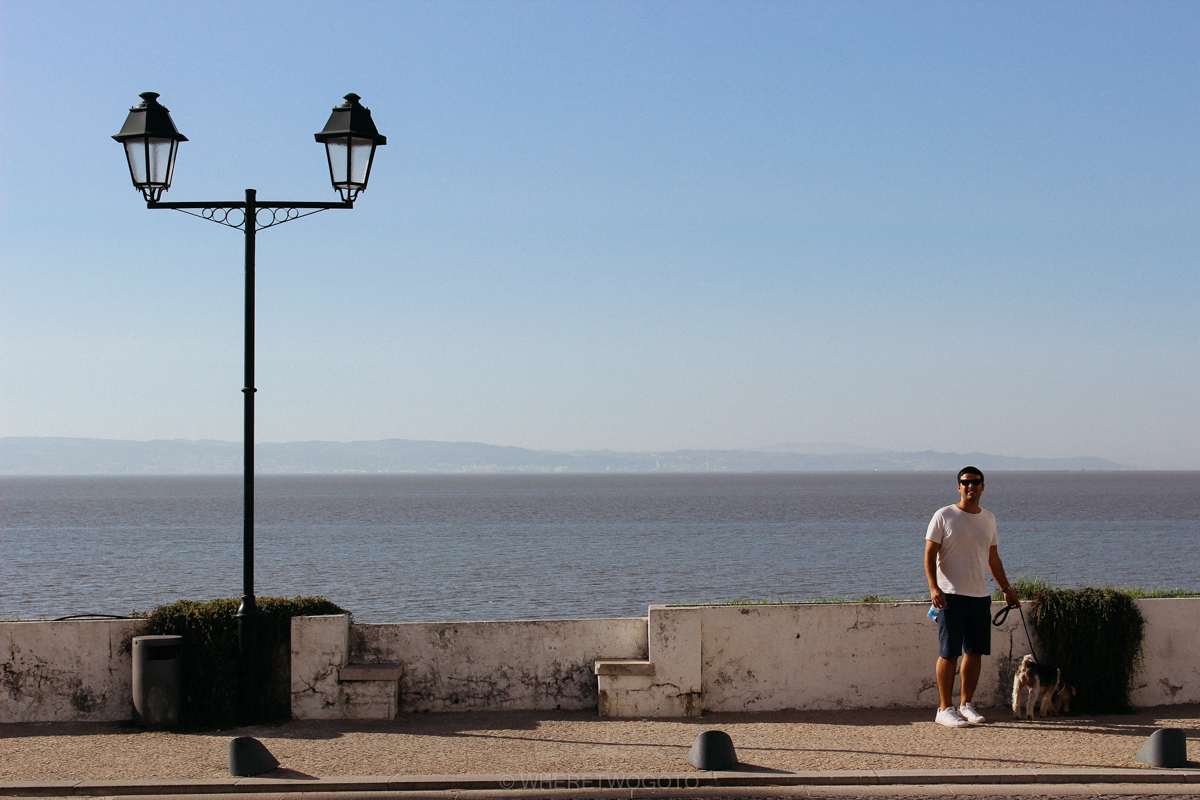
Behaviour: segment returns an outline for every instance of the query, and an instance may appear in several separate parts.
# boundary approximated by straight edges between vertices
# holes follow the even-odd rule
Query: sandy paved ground
[[[1174,727],[1187,731],[1190,760],[1200,761],[1200,705],[1151,708],[1135,715],[1016,722],[999,710],[991,711],[996,722],[974,728],[951,730],[932,723],[932,711],[899,710],[717,714],[689,720],[600,720],[594,712],[510,712],[407,715],[393,722],[297,722],[201,734],[145,732],[123,724],[78,723],[0,724],[0,780],[80,780],[218,778],[227,776],[227,748],[230,737],[247,734],[260,739],[282,763],[283,775],[325,777],[366,775],[489,773],[515,775],[555,772],[624,773],[689,770],[685,756],[696,735],[707,729],[725,729],[732,737],[742,763],[769,770],[1138,767],[1131,757],[1155,728]]]

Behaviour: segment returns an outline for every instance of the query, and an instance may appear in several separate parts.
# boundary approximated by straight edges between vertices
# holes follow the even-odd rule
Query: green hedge
[[[1066,681],[1077,689],[1077,695],[1072,704],[1072,711],[1086,714],[1131,713],[1133,709],[1130,697],[1141,661],[1144,632],[1144,620],[1132,596],[1126,592],[1109,588],[1053,589],[1043,585],[1032,592],[1034,607],[1030,620],[1040,644],[1038,655],[1042,661],[1060,668]]]
[[[183,636],[183,701],[181,711],[181,726],[192,729],[210,729],[237,726],[238,662],[237,612],[241,599],[214,599],[206,603],[184,600],[156,608],[149,616],[146,634]],[[260,611],[258,673],[259,698],[258,717],[263,722],[290,719],[290,622],[292,617],[349,613],[323,597],[303,597],[289,598],[263,597],[256,600]]]

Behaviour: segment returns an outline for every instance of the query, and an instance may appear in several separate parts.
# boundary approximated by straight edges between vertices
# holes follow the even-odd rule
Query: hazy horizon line
[[[1177,471],[1197,471],[1185,468],[1145,468],[1095,455],[1067,456],[1015,456],[978,450],[958,451],[929,448],[921,450],[899,450],[870,447],[854,443],[833,441],[789,442],[751,447],[679,447],[668,449],[622,450],[607,448],[552,449],[493,443],[471,440],[414,439],[399,437],[384,437],[375,439],[303,439],[288,441],[256,441],[254,446],[333,445],[377,444],[392,442],[403,442],[419,444],[475,446],[525,451],[532,453],[567,455],[591,454],[646,455],[693,453],[751,453],[769,455],[794,455],[815,457],[927,455],[998,458],[1035,461],[1065,461],[1094,459],[1111,463],[1116,470]],[[243,445],[243,441],[211,438],[196,439],[180,437],[174,438],[133,439],[78,436],[0,436],[0,443],[19,440],[41,440],[137,444],[178,443],[227,445],[233,447]]]

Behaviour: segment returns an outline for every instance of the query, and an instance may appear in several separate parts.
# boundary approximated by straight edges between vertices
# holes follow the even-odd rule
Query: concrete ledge
[[[1068,783],[1068,784],[1093,782],[1100,783],[1135,783],[1144,784],[1167,783],[1188,783],[1188,773],[1200,775],[1200,770],[1163,770],[1152,768],[1148,769],[1126,769],[1104,770],[1097,778],[1097,771],[1085,769],[1052,769],[1032,771],[1037,783],[1042,784]]]
[[[127,781],[32,781],[0,782],[0,796],[112,796],[321,792],[330,793],[411,792],[494,790],[522,792],[560,790],[634,790],[717,787],[989,785],[1026,786],[1049,784],[1127,784],[1200,784],[1200,768],[1170,770],[1142,769],[1112,769],[842,770],[791,772],[704,772],[698,771],[659,773],[538,773],[522,775],[486,774],[364,776],[306,779],[257,777],[195,780]]]
[[[234,790],[238,793],[294,793],[315,791],[334,793],[360,793],[386,791],[390,789],[390,778],[386,776],[348,776],[337,778],[267,778],[259,776],[229,780],[236,782]]]
[[[73,781],[23,781],[21,782],[0,782],[0,794],[36,797],[41,796],[58,796],[71,795],[77,782]],[[11,788],[20,791],[10,791]]]
[[[1036,784],[1035,770],[1029,769],[976,769],[960,772],[939,772],[919,770],[879,770],[875,771],[881,785],[928,785],[937,784],[985,785]]]
[[[740,771],[672,773],[682,780],[691,780],[693,786],[697,776],[708,777],[700,784],[725,787],[748,786],[843,786],[877,785],[879,781],[875,770],[830,770],[828,771],[808,771],[791,773],[781,772],[744,772]]]
[[[381,663],[379,664],[350,664],[339,668],[338,677],[339,682],[356,681],[395,681],[401,678],[402,666],[398,663]]]
[[[136,780],[114,781],[82,781],[74,783],[73,790],[69,794],[80,796],[155,795],[164,794],[178,795],[189,794],[208,794],[228,792],[236,779],[187,779],[154,781]],[[0,792],[9,793],[0,784]]]
[[[520,782],[514,782],[510,776],[497,774],[477,774],[475,775],[426,775],[394,776],[389,779],[388,789],[392,791],[468,790],[490,790],[520,788]]]
[[[654,665],[651,661],[630,659],[615,659],[611,660],[596,661],[594,665],[594,675],[641,676],[652,676],[656,673]]]

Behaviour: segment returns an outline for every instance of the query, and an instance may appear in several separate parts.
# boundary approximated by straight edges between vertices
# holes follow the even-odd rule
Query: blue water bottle
[[[938,609],[933,605],[931,605],[927,613],[927,615],[932,621],[937,622],[938,618]]]

